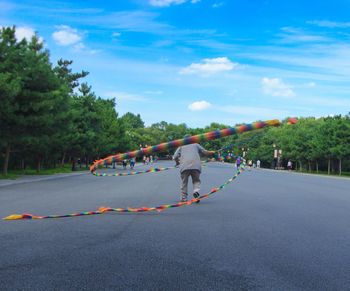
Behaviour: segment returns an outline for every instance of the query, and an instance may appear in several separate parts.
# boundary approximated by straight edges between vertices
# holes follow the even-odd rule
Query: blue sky
[[[184,122],[192,127],[201,127],[216,122],[232,125],[237,123],[291,116],[322,116],[349,113],[350,107],[350,0],[317,1],[283,0],[152,0],[56,1],[26,0],[20,1],[0,0],[0,26],[17,25],[18,38],[29,37],[36,31],[50,51],[53,63],[61,58],[74,60],[74,71],[86,70],[91,73],[86,79],[98,96],[105,98],[115,97],[117,101],[117,110],[120,115],[129,111],[140,114],[147,125],[163,120],[177,124]]]

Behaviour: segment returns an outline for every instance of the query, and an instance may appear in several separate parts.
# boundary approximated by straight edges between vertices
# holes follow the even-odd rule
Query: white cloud
[[[16,27],[16,30],[15,35],[17,40],[20,41],[25,38],[27,41],[31,41],[31,39],[35,34],[35,32],[33,28],[29,27]],[[42,43],[43,43],[44,39],[42,37],[38,37],[39,42]]]
[[[305,87],[312,88],[316,86],[316,83],[314,82],[308,82],[310,83],[306,83],[305,86]]]
[[[57,42],[56,43],[63,46],[67,46],[79,43],[81,41],[82,37],[78,32],[77,30],[65,25],[63,25],[58,27],[59,30],[55,31],[52,35],[53,39]]]
[[[150,0],[149,3],[150,5],[158,7],[167,7],[171,5],[177,5],[182,4],[188,1],[189,0]],[[200,0],[191,0],[190,2],[193,4],[200,2]]]
[[[33,35],[34,37],[35,33],[34,29],[33,29],[29,27],[16,27],[16,33],[15,33],[17,40],[21,41],[24,38],[30,41],[32,37]]]
[[[89,55],[93,55],[97,53],[98,52],[100,51],[92,49],[91,49],[87,47],[81,42],[74,44],[73,47],[72,46],[74,52],[87,54]]]
[[[150,5],[160,7],[165,7],[175,4],[173,5],[178,5],[186,2],[188,0],[151,0],[149,1]]]
[[[222,2],[219,2],[215,3],[211,6],[214,8],[218,8],[223,6],[225,4]]]
[[[333,28],[349,28],[350,26],[350,22],[336,22],[325,20],[319,21],[321,20],[316,20],[312,21],[309,21],[306,23],[322,27]]]
[[[227,57],[221,57],[219,58],[205,59],[200,63],[192,63],[191,65],[180,70],[180,74],[197,74],[206,76],[226,71],[229,71],[233,69],[239,65],[236,63],[231,62]]]
[[[276,36],[280,37],[282,42],[287,43],[299,43],[318,42],[326,42],[330,41],[330,39],[326,37],[319,35],[307,33],[300,29],[292,27],[282,27],[281,29],[282,33],[281,33]]]
[[[170,31],[175,29],[174,27],[168,24],[162,23],[157,20],[159,14],[151,12],[143,11],[122,11],[114,12],[104,15],[97,15],[92,17],[79,19],[80,24],[81,22],[92,25],[96,25],[110,29],[114,29],[120,32],[126,31],[143,32],[157,34],[166,34]]]
[[[200,111],[205,110],[211,107],[211,104],[209,102],[202,100],[204,101],[197,101],[190,104],[189,103],[188,109],[192,111]]]
[[[121,33],[119,32],[115,32],[111,35],[114,37],[120,37],[121,35]]]
[[[80,43],[75,44],[73,47],[75,51],[79,51],[78,52],[83,50],[87,48],[86,47],[83,43],[80,42]]]
[[[284,83],[281,79],[277,78],[265,78],[267,77],[263,78],[261,82],[263,89],[264,94],[273,96],[278,97],[283,97],[287,98],[295,96],[295,94],[292,89],[293,88],[289,85]]]

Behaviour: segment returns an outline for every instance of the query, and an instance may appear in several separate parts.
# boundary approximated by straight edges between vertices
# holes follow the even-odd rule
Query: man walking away
[[[201,195],[199,194],[200,188],[200,182],[201,167],[200,154],[208,156],[216,153],[213,151],[208,151],[199,144],[195,143],[179,147],[174,154],[173,159],[180,167],[181,181],[182,179],[181,190],[181,202],[186,202],[188,195],[188,180],[191,175],[193,186],[193,197],[197,198]],[[185,138],[190,136],[191,135],[186,135]],[[199,203],[199,200],[196,202]]]

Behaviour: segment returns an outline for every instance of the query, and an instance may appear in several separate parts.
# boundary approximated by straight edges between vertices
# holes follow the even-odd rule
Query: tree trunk
[[[21,159],[21,169],[24,174],[25,168],[25,160],[23,159]]]
[[[299,161],[300,167],[300,172],[302,172],[302,163],[303,162]]]
[[[319,172],[318,161],[316,159],[316,170],[318,174]]]
[[[310,160],[308,160],[308,164],[309,172],[311,172],[311,164]]]
[[[8,173],[8,167],[10,155],[10,152],[11,146],[9,142],[6,147],[5,156],[3,168],[3,174],[6,176]]]
[[[75,171],[76,169],[76,164],[74,156],[71,160],[72,166],[72,171]]]
[[[37,173],[39,173],[41,168],[41,159],[40,155],[37,159],[37,170],[36,168]]]
[[[342,173],[342,161],[340,157],[339,159],[339,175],[343,174]]]
[[[62,158],[61,163],[61,167],[63,167],[65,162],[66,152],[64,152]]]
[[[330,156],[328,159],[328,175],[330,175]]]
[[[298,162],[296,160],[295,165],[295,170],[298,171]]]
[[[89,160],[87,155],[86,157],[85,155],[85,159],[86,169],[88,169]]]

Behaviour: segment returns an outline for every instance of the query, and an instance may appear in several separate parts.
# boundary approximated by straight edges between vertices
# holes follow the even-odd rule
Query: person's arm
[[[215,154],[215,151],[209,151],[203,148],[202,146],[198,144],[198,148],[199,152],[200,153],[204,155],[209,156]]]
[[[179,159],[181,155],[181,147],[177,148],[177,149],[174,154],[173,159],[176,163],[176,165],[179,165]]]

